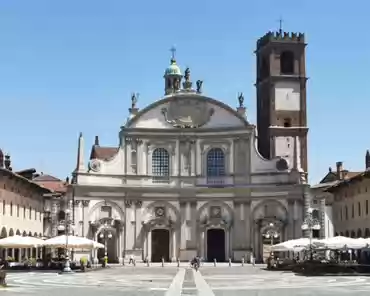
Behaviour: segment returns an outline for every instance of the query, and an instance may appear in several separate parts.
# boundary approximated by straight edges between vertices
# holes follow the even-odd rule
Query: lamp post
[[[269,228],[264,235],[265,237],[265,238],[269,239],[270,237],[270,243],[271,247],[272,247],[274,243],[274,239],[278,238],[279,236],[279,232],[274,228],[274,224],[272,223],[270,223],[269,226]]]
[[[310,260],[313,260],[312,240],[313,236],[313,230],[320,230],[321,226],[320,225],[320,221],[319,221],[313,217],[313,210],[311,207],[307,210],[305,219],[301,227],[302,230],[304,231],[308,230],[309,231],[309,235],[310,255]]]
[[[66,240],[65,251],[66,257],[65,266],[63,270],[63,272],[71,272],[70,263],[69,253],[68,242],[69,234],[71,227],[71,226],[73,223],[73,221],[71,219],[71,212],[68,203],[68,206],[66,210],[65,211],[65,225],[64,225]]]

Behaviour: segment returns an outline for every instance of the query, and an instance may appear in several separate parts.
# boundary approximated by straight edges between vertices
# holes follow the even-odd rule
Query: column
[[[172,228],[172,246],[171,244],[172,248],[172,261],[175,262],[177,258],[176,245],[176,232],[175,228]]]
[[[175,154],[174,158],[175,160],[174,165],[175,163],[174,170],[174,175],[175,175],[179,177],[181,176],[181,169],[182,171],[181,162],[180,144],[180,140],[178,138],[176,141]],[[179,181],[178,179],[177,181]]]
[[[206,256],[206,251],[205,253],[206,249],[205,242],[204,236],[205,238],[205,231],[203,228],[200,232],[200,256],[203,258],[207,257]]]
[[[54,197],[52,201],[51,214],[51,229],[52,227],[51,236],[53,237],[57,236],[58,232],[57,226],[58,221],[57,216],[58,206],[58,202]]]
[[[245,247],[248,248],[252,248],[252,243],[251,236],[252,238],[251,228],[251,221],[253,221],[253,219],[251,216],[251,203],[252,202],[248,201],[241,205],[244,206],[244,219],[246,236],[245,239]]]
[[[88,209],[90,201],[88,200],[83,200],[82,203],[83,222],[82,235],[82,236],[86,236],[89,230],[89,224],[87,220],[88,214]]]
[[[308,210],[311,206],[312,196],[311,197],[310,186],[307,184],[305,184],[303,189],[304,201],[304,210],[303,214],[304,220],[307,216]],[[303,235],[307,238],[310,236],[310,230],[308,229],[304,231]]]
[[[203,151],[201,151],[200,142],[200,140],[196,140],[195,147],[195,175],[202,175],[202,155]]]
[[[132,224],[134,216],[132,212],[133,211],[132,206],[132,201],[130,200],[126,200],[125,203],[125,244],[124,248],[126,251],[130,250],[130,252],[133,248],[133,229]]]
[[[320,238],[325,238],[326,236],[326,222],[325,224],[326,216],[326,212],[325,210],[326,206],[326,202],[325,198],[321,198],[320,201],[320,227],[321,225],[320,232]]]
[[[181,218],[180,216],[181,222],[181,227],[180,225],[181,233],[181,240],[180,249],[185,250],[186,248],[186,240],[187,216],[187,206],[188,202],[180,202],[180,212]]]
[[[138,245],[136,243],[136,239],[141,230],[142,224],[142,218],[140,214],[141,207],[142,205],[142,201],[139,200],[135,202],[135,232],[134,241],[135,249],[141,249],[144,247],[140,245]]]
[[[191,176],[195,176],[196,174],[196,147],[195,142],[191,141],[190,148],[190,174]]]
[[[122,248],[122,237],[123,227],[124,226],[120,225],[118,227],[118,255],[119,263],[122,263],[124,250]]]
[[[149,260],[151,261],[152,255],[152,234],[151,230],[148,229],[147,234],[147,255]]]
[[[294,238],[294,200],[288,199],[288,240],[290,240]]]

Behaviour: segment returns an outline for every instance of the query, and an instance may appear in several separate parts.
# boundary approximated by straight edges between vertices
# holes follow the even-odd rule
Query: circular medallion
[[[279,171],[283,171],[288,169],[288,163],[286,159],[280,158],[276,163],[276,169]]]
[[[164,209],[162,208],[157,208],[156,213],[157,216],[160,217],[164,215]]]
[[[94,159],[90,161],[89,164],[89,169],[92,171],[96,172],[100,171],[101,165],[100,161],[96,159]]]

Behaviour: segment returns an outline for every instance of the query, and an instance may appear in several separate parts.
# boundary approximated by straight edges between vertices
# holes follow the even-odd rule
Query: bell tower
[[[255,52],[257,60],[257,75],[256,80],[257,102],[257,114],[258,148],[261,154],[266,158],[271,158],[279,156],[283,157],[288,161],[290,169],[295,166],[307,173],[308,169],[307,164],[307,135],[308,131],[307,122],[306,97],[306,84],[307,80],[305,66],[305,50],[306,46],[304,34],[300,33],[285,33],[281,29],[277,32],[269,32],[262,37],[257,42],[257,47]]]
[[[183,77],[181,73],[180,67],[177,65],[175,57],[176,50],[173,46],[171,49],[172,55],[170,65],[165,71],[164,77],[165,81],[165,95],[168,95],[176,92],[180,90],[182,77]]]

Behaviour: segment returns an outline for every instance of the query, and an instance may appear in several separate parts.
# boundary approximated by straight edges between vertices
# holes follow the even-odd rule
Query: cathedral
[[[132,257],[153,262],[181,260],[186,261],[198,255],[209,261],[248,261],[251,255],[258,261],[262,261],[272,244],[302,236],[301,226],[304,218],[304,190],[307,185],[307,146],[305,48],[304,34],[280,32],[268,32],[256,42],[256,74],[257,126],[247,120],[243,94],[236,95],[237,108],[208,96],[202,90],[202,80],[192,81],[190,69],[181,69],[173,52],[169,65],[164,73],[164,94],[160,99],[140,110],[137,106],[137,96],[133,93],[126,123],[120,129],[117,147],[107,147],[100,144],[97,136],[90,153],[89,162],[85,162],[85,149],[82,132],[79,137],[77,164],[69,194],[71,198],[70,205],[75,223],[75,234],[93,239],[106,245],[106,249],[88,253],[92,260],[99,260],[107,254],[109,262],[121,262]],[[82,251],[74,255],[87,254]]]

